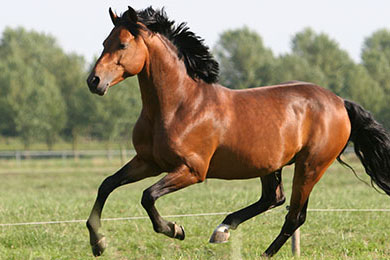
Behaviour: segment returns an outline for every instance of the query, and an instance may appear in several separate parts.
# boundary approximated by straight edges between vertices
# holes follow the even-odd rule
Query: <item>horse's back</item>
[[[222,142],[216,151],[210,164],[210,169],[208,177],[219,177],[219,171],[226,178],[248,178],[262,176],[279,169],[291,161],[303,150],[308,151],[326,149],[337,152],[344,147],[348,139],[350,128],[348,116],[342,99],[328,90],[310,83],[300,82],[290,82],[278,85],[244,90],[228,90],[232,108],[227,113],[230,124],[222,139]]]

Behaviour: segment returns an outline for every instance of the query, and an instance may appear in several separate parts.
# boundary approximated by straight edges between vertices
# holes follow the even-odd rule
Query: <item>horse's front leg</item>
[[[156,200],[160,197],[166,194],[176,191],[180,189],[199,182],[203,180],[201,177],[195,174],[186,166],[182,166],[175,171],[167,174],[166,176],[150,187],[143,192],[142,200],[142,204],[149,216],[153,225],[154,230],[158,233],[161,233],[173,238],[176,238],[182,240],[186,237],[182,226],[179,226],[172,222],[169,222],[162,218],[157,210],[154,205]]]
[[[87,226],[89,231],[90,237],[90,242],[94,256],[98,256],[102,254],[106,247],[105,237],[101,234],[97,232],[101,226],[101,214],[106,200],[110,193],[115,189],[120,186],[138,181],[147,177],[156,176],[162,172],[141,160],[136,156],[118,171],[114,174],[108,177],[103,181],[98,190],[98,194],[95,202],[89,217],[87,221]]]

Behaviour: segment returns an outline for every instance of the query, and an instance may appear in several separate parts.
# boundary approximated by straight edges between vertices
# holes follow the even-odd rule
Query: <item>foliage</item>
[[[326,81],[324,87],[328,88],[337,94],[342,95],[345,91],[346,86],[345,81],[345,75],[350,70],[353,65],[353,62],[346,51],[340,49],[337,43],[325,34],[316,34],[312,29],[306,29],[301,32],[296,34],[292,41],[292,51],[297,55],[307,60],[310,66],[320,69],[325,76]]]
[[[371,78],[375,80],[378,84],[382,91],[382,96],[384,101],[379,113],[378,112],[379,118],[389,129],[390,127],[390,110],[388,106],[390,99],[390,31],[386,29],[383,29],[376,32],[365,40],[363,47],[362,54],[362,59],[364,67],[366,68]]]
[[[221,72],[220,79],[227,87],[237,89],[258,87],[269,83],[272,78],[272,68],[274,61],[274,57],[272,51],[264,46],[262,39],[256,32],[252,31],[247,26],[241,29],[225,31],[221,36],[214,49],[215,54],[220,63],[220,68]]]
[[[370,74],[383,88],[387,93],[390,93],[390,30],[383,29],[376,32],[365,40],[362,52],[362,58],[363,64],[366,68]]]
[[[387,104],[390,99],[390,30],[380,30],[366,39],[362,53],[362,64],[357,64],[351,59],[346,51],[341,49],[337,42],[324,33],[317,33],[308,27],[292,37],[292,52],[275,58],[270,50],[264,47],[261,36],[245,27],[240,29],[224,31],[214,50],[216,57],[220,61],[221,73],[221,83],[231,88],[237,88],[250,87],[296,80],[311,82],[329,89],[344,98],[354,100],[373,112],[380,121],[390,128],[390,110]]]
[[[377,81],[373,80],[366,70],[363,65],[358,64],[352,67],[347,73],[345,78],[345,82],[348,87],[345,92],[346,97],[360,104],[371,111],[376,114],[380,113],[381,109],[385,106],[385,102],[384,91],[380,86]]]
[[[307,60],[295,54],[287,54],[280,56],[277,60],[276,65],[274,68],[274,77],[273,84],[277,84],[281,82],[285,82],[293,80],[296,80],[308,82],[314,82],[320,85],[326,85],[326,78],[321,69],[315,66],[311,66]]]
[[[65,123],[65,108],[63,100],[60,95],[60,90],[56,84],[55,76],[48,71],[48,65],[60,50],[59,48],[55,47],[55,42],[53,38],[33,32],[29,33],[20,28],[16,30],[6,29],[0,46],[1,60],[0,87],[1,91],[2,105],[6,106],[9,113],[6,117],[7,121],[2,121],[3,123],[12,122],[9,125],[1,127],[4,131],[13,131],[21,137],[26,147],[26,149],[35,138],[46,140],[48,147],[51,147]]]
[[[0,134],[9,137],[16,136],[22,139],[26,150],[29,148],[32,142],[44,141],[50,150],[60,135],[64,140],[73,140],[73,149],[77,149],[77,142],[80,136],[93,136],[104,140],[125,139],[130,140],[131,129],[135,122],[139,113],[141,105],[137,87],[134,80],[129,80],[120,87],[116,87],[103,99],[90,93],[85,82],[87,72],[84,58],[75,54],[67,54],[57,45],[56,41],[52,36],[19,28],[15,29],[7,28],[3,33],[0,45],[0,108],[3,112],[0,116]]]

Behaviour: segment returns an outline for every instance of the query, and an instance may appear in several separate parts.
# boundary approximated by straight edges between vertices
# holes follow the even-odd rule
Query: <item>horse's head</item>
[[[97,61],[92,71],[87,80],[88,85],[91,92],[96,94],[103,95],[108,91],[108,88],[120,82],[126,78],[138,74],[143,69],[147,55],[147,49],[142,37],[140,35],[140,27],[142,26],[138,21],[137,11],[130,7],[121,17],[119,17],[109,9],[111,19],[115,27],[103,43],[104,49],[100,57]]]

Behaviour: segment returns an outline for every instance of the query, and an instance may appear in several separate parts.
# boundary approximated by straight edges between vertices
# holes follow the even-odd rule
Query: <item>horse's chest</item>
[[[156,132],[153,137],[153,142],[152,151],[154,160],[156,164],[165,169],[169,170],[173,169],[177,167],[182,163],[181,154],[181,150],[175,137],[165,132]]]
[[[153,131],[143,132],[144,137],[142,138],[142,142],[134,142],[134,146],[139,156],[155,163],[162,169],[166,171],[169,171],[179,166],[182,161],[180,154],[180,148],[177,144],[174,137],[163,131],[159,130],[155,130]]]

